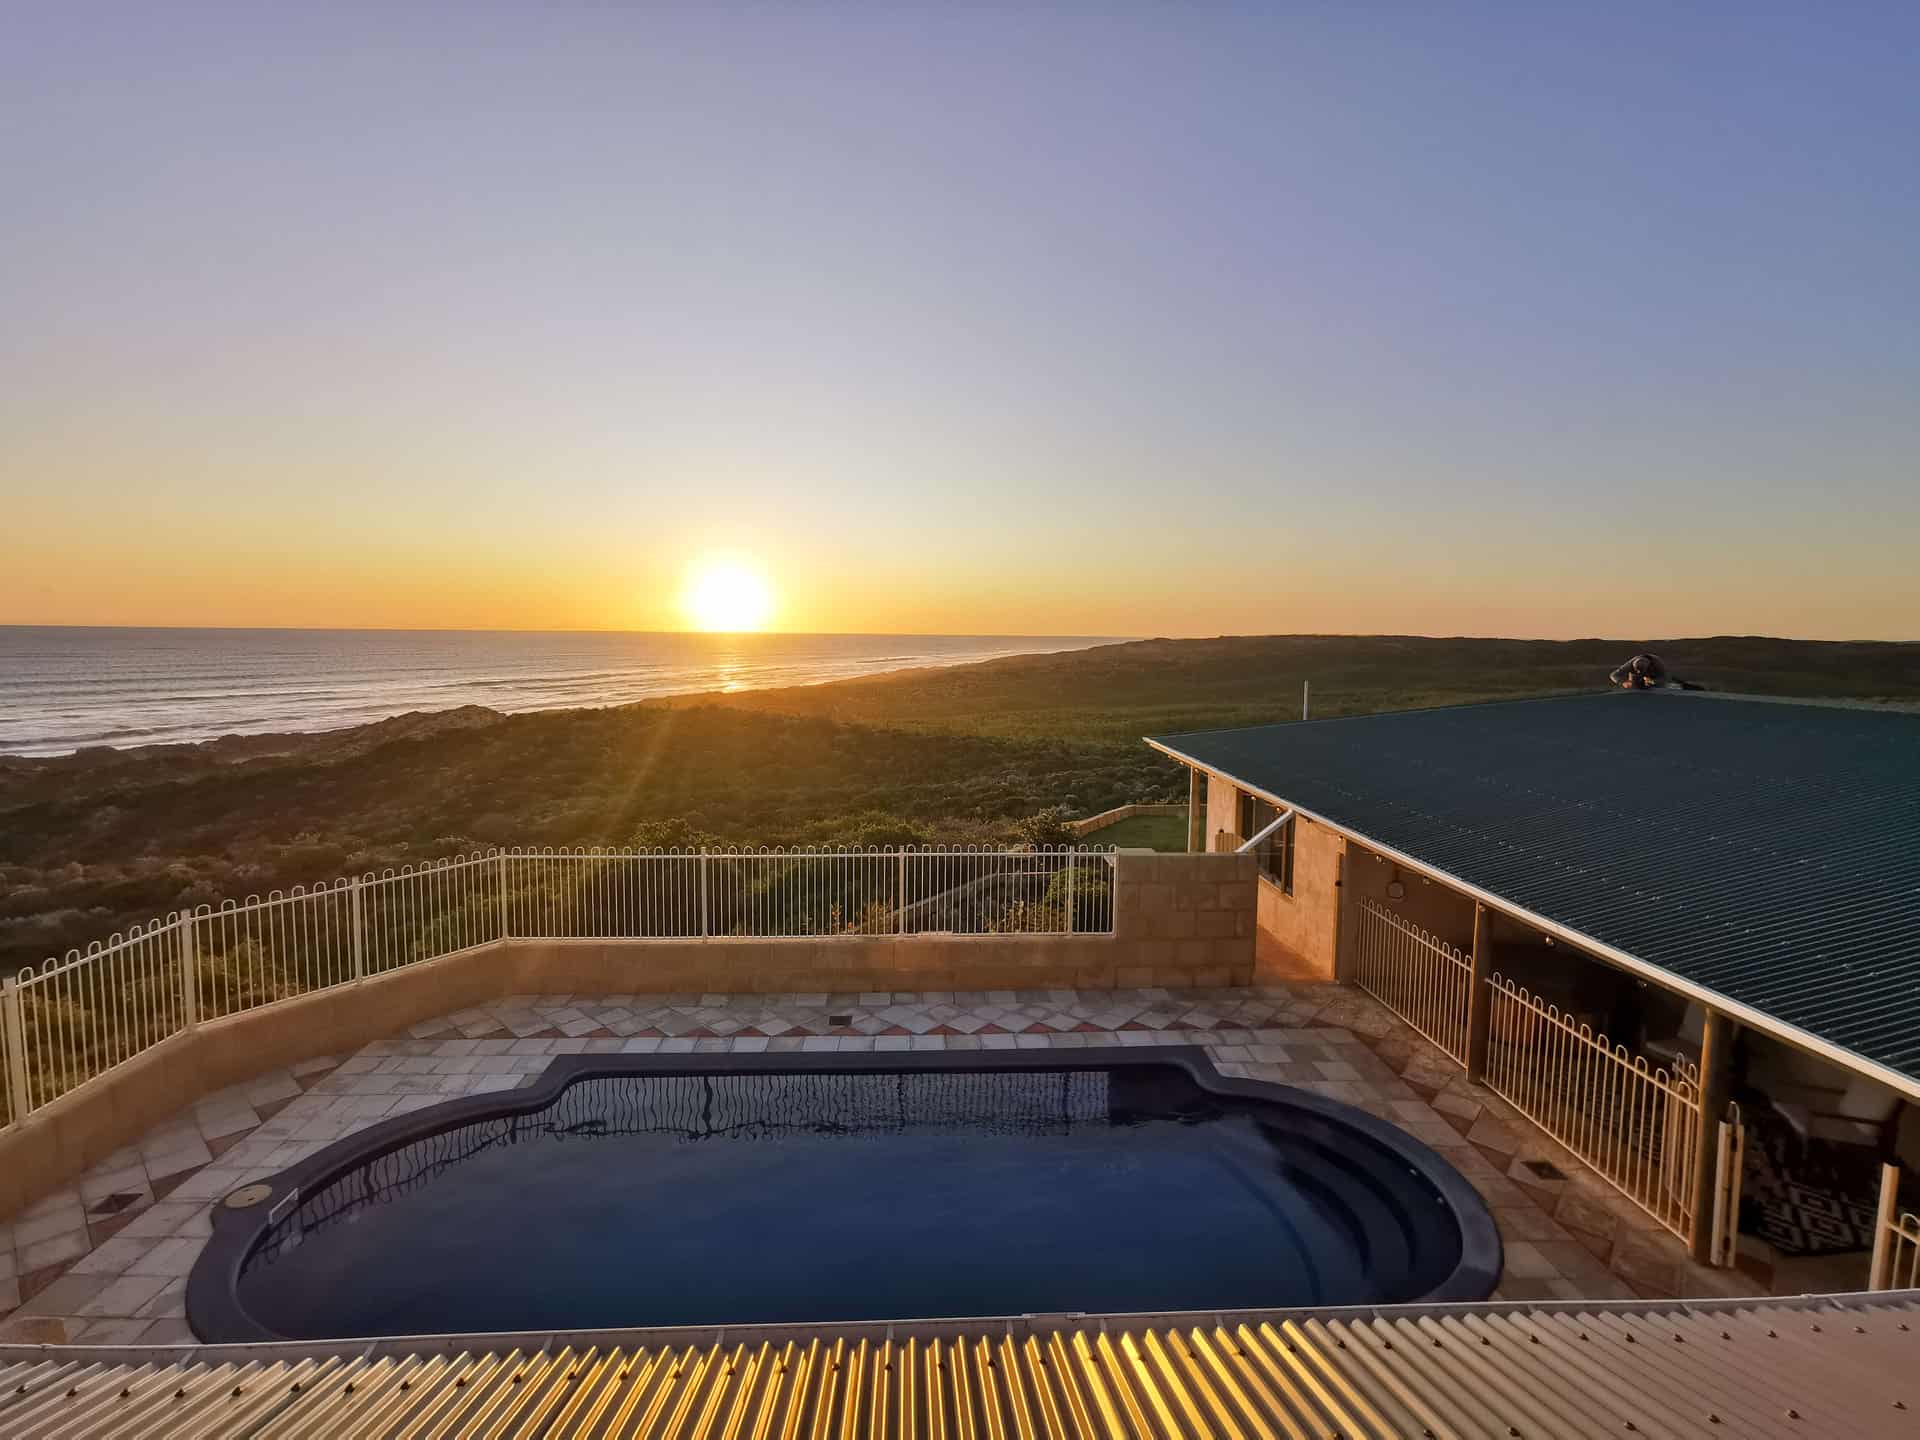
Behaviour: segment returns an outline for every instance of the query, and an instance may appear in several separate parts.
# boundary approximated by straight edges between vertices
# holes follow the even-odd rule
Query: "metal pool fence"
[[[1363,899],[1359,911],[1359,939],[1354,980],[1389,1007],[1461,1065],[1466,1063],[1468,1018],[1472,965],[1459,950],[1369,899]]]
[[[742,849],[658,852],[614,849],[504,850],[456,857],[174,913],[0,981],[0,1128],[9,1125],[201,1020],[221,1018],[499,940],[692,940],[737,937],[773,940],[853,935],[1107,934],[1113,926],[1113,854],[1103,849],[869,849],[832,850]]]
[[[1658,1068],[1496,975],[1491,979],[1492,1017],[1486,1084],[1666,1228],[1684,1239],[1691,1237],[1696,1158],[1701,1120],[1697,1080],[1691,1071]]]
[[[1674,1071],[1656,1067],[1499,976],[1491,974],[1476,995],[1472,962],[1464,953],[1370,898],[1358,904],[1353,979],[1462,1066],[1468,1064],[1474,1006],[1485,1005],[1485,1084],[1666,1228],[1685,1240],[1692,1237],[1702,1118],[1697,1076],[1684,1066]],[[1736,1114],[1719,1125],[1709,1163],[1713,1168],[1711,1256],[1716,1264],[1734,1263],[1745,1134]]]

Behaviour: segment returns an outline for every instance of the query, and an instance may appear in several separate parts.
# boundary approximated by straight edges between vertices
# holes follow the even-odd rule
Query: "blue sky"
[[[1658,635],[1731,631],[1920,639],[1920,245],[1920,6],[87,6],[19,10],[0,61],[0,149],[10,221],[0,233],[0,478],[24,558],[0,568],[0,622],[666,626],[687,563],[715,549],[748,555],[770,575],[784,628],[1188,634],[1283,631]]]

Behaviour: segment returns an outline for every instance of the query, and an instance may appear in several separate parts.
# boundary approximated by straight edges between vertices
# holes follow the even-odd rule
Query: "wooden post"
[[[1730,1097],[1734,1027],[1725,1014],[1709,1008],[1703,1028],[1698,1091],[1699,1111],[1692,1178],[1690,1252],[1695,1263],[1712,1263],[1714,1194],[1719,1182],[1716,1163],[1719,1123]]]
[[[1490,1040],[1492,989],[1490,982],[1492,971],[1492,913],[1486,905],[1475,903],[1467,1018],[1466,1051],[1466,1075],[1470,1083],[1484,1083]]]
[[[1187,849],[1189,853],[1202,853],[1206,848],[1206,809],[1207,795],[1206,776],[1197,768],[1190,767]]]

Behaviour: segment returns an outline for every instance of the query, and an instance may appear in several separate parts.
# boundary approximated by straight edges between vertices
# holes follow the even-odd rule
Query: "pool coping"
[[[456,1126],[543,1110],[579,1080],[636,1076],[937,1073],[1109,1070],[1124,1067],[1175,1065],[1203,1091],[1227,1097],[1282,1103],[1356,1129],[1395,1155],[1437,1190],[1460,1224],[1461,1257],[1445,1281],[1406,1305],[1437,1305],[1484,1301],[1498,1283],[1505,1256],[1493,1215],[1475,1188],[1443,1155],[1403,1129],[1357,1107],[1292,1086],[1222,1074],[1202,1046],[1105,1046],[1071,1050],[828,1052],[693,1054],[587,1054],[558,1056],[528,1085],[458,1098],[419,1108],[356,1131],[269,1178],[235,1192],[264,1191],[254,1202],[235,1209],[225,1197],[213,1203],[212,1235],[189,1274],[185,1303],[189,1329],[205,1343],[347,1343],[291,1340],[258,1323],[239,1301],[238,1286],[242,1266],[271,1225],[300,1196],[385,1153]],[[843,1322],[871,1325],[974,1322],[1005,1317],[978,1316]],[[743,1330],[767,1326],[741,1321]]]

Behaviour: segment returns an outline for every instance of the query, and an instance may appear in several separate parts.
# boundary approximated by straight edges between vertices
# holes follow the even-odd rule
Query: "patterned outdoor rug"
[[[1790,1170],[1786,1145],[1753,1135],[1748,1146],[1743,1184],[1740,1229],[1765,1240],[1785,1256],[1806,1257],[1872,1249],[1875,1214],[1871,1184],[1842,1184],[1840,1176],[1822,1176],[1817,1180]]]

